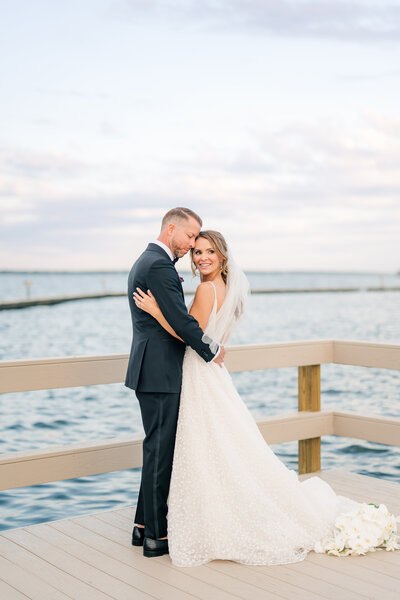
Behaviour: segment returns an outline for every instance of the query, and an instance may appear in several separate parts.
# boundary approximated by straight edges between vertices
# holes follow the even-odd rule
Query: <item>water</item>
[[[77,294],[126,291],[127,272],[91,272],[87,273],[31,272],[0,272],[0,301],[27,298],[25,281],[32,282],[29,287],[31,297],[48,297]],[[335,273],[313,272],[256,272],[248,274],[253,289],[272,289],[336,287],[365,287],[384,286],[389,287],[400,286],[400,276],[392,273]],[[183,287],[187,292],[195,289],[198,280],[193,278],[191,273],[181,272],[184,278]]]
[[[0,449],[3,453],[119,436],[143,434],[138,404],[133,392],[121,384],[112,384],[0,395]],[[400,291],[372,292],[359,291],[342,293],[304,293],[253,295],[241,327],[232,337],[230,344],[241,344],[331,338],[400,343]],[[127,299],[122,297],[80,301],[63,304],[0,312],[0,360],[64,356],[129,353],[131,340],[131,325]],[[136,500],[140,478],[140,468],[0,492],[0,530],[133,504]],[[400,416],[399,371],[329,364],[321,366],[322,409],[336,409],[396,417]],[[297,410],[297,367],[231,374],[235,384],[255,419],[260,420],[272,415]],[[23,297],[25,279],[32,281],[32,296],[49,296],[103,291],[124,291],[128,273],[44,274],[0,274],[0,299]],[[330,436],[322,440],[322,469],[341,467],[360,473],[400,482],[400,448]],[[251,273],[249,278],[253,288],[358,287],[382,285],[382,274],[298,273]],[[274,450],[290,468],[297,469],[297,442],[274,445]],[[384,274],[385,286],[400,285],[400,277]],[[185,290],[193,290],[195,285],[190,274],[183,273]]]

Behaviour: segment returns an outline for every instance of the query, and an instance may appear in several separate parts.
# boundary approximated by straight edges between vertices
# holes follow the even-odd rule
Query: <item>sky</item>
[[[0,1],[0,270],[128,270],[147,244],[158,236],[162,217],[173,206],[187,206],[202,216],[204,228],[222,231],[239,265],[248,270],[398,271],[400,263],[400,2],[392,0],[201,0],[7,0]]]

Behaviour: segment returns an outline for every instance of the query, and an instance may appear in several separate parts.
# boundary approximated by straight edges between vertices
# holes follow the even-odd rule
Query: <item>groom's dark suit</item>
[[[134,390],[139,401],[146,436],[143,442],[143,460],[142,477],[134,523],[145,524],[145,535],[154,539],[167,536],[167,503],[172,465],[182,377],[182,367],[185,345],[189,345],[207,362],[215,358],[209,346],[202,341],[203,332],[194,318],[188,314],[179,277],[172,261],[164,249],[154,243],[150,244],[133,265],[128,278],[128,295],[133,327],[133,337],[125,385]],[[184,343],[172,336],[149,314],[136,307],[133,296],[137,286],[146,292],[149,288],[156,299],[165,318],[177,334],[183,339]]]

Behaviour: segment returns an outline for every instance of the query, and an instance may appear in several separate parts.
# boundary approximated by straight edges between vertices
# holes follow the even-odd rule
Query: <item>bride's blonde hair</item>
[[[222,262],[221,267],[221,275],[224,282],[226,285],[229,267],[228,264],[228,249],[226,241],[224,237],[220,232],[212,230],[205,230],[200,232],[196,238],[196,242],[200,238],[206,239],[210,242],[212,247],[220,258]],[[191,267],[193,275],[196,275],[197,268],[194,262],[193,257],[194,253],[194,249],[192,247],[191,252]]]

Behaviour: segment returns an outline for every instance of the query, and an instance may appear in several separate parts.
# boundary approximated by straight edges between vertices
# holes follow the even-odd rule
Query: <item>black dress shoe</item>
[[[164,554],[168,554],[169,552],[168,543],[168,539],[161,540],[157,539],[153,539],[145,536],[143,546],[143,555],[146,557],[155,557],[160,556]]]
[[[136,526],[134,526],[132,534],[132,545],[137,546],[141,546],[143,545],[144,537],[144,527],[140,528]]]

